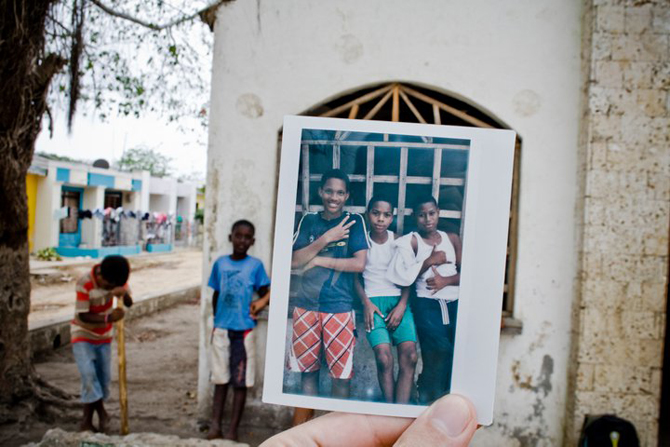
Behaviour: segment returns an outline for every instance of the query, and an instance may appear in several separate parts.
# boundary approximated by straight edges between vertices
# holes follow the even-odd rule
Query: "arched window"
[[[394,82],[370,86],[337,96],[306,111],[301,115],[356,119],[509,129],[504,123],[477,107],[453,96],[424,87],[405,83]],[[358,154],[352,155],[353,165],[351,169],[352,190],[357,187],[366,188],[365,194],[357,195],[369,201],[373,184],[379,188],[388,188],[398,196],[398,229],[402,231],[407,208],[412,206],[404,202],[405,192],[408,188],[426,188],[441,204],[441,217],[445,226],[450,225],[458,231],[460,224],[465,168],[460,176],[457,164],[462,163],[459,152],[436,147],[430,164],[434,169],[421,169],[418,163],[412,163],[410,152],[411,148],[399,148],[398,165],[389,172],[384,172],[384,167],[376,166],[374,155],[375,148],[368,144],[365,148],[361,147]],[[518,203],[519,189],[519,164],[522,141],[517,137],[515,151],[507,262],[503,303],[503,315],[511,318],[513,307],[515,269],[517,254]],[[306,186],[299,191],[296,212],[300,213],[316,209],[312,204],[311,196],[315,194],[315,188],[309,186],[318,183],[320,175],[310,171],[310,163],[301,163],[301,182]],[[342,151],[347,150],[342,143],[348,136],[337,134],[327,157],[332,159],[332,167],[340,167]],[[439,175],[440,166],[454,164],[454,174],[447,177]],[[352,203],[348,208],[352,211],[362,212],[366,203]],[[458,204],[452,207],[442,207],[443,203]],[[425,145],[431,146],[431,141],[424,141]],[[347,141],[347,145],[351,147],[353,142]]]

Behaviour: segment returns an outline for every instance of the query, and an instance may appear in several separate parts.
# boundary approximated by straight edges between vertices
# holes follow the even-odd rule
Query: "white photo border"
[[[292,394],[283,392],[283,379],[285,372],[287,320],[289,301],[290,263],[295,210],[302,131],[306,129],[379,133],[449,138],[470,140],[470,154],[465,194],[466,198],[463,224],[463,245],[458,314],[455,340],[451,392],[468,397],[476,407],[479,424],[488,425],[492,424],[496,378],[513,167],[515,132],[510,130],[403,123],[295,116],[285,116],[284,120],[272,271],[272,301],[270,307],[263,394],[263,402],[324,410],[406,417],[416,417],[428,407],[420,405],[394,404]]]

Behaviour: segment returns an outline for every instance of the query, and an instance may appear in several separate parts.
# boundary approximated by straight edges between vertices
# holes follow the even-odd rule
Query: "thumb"
[[[456,447],[467,447],[472,439],[477,428],[476,412],[472,403],[461,396],[452,394],[443,397],[434,403],[414,421],[398,440],[395,446],[415,446],[419,445],[429,447],[433,446]]]

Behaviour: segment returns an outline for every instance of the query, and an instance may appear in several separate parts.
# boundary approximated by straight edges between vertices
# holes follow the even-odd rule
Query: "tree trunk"
[[[34,391],[34,379],[30,356],[27,320],[30,306],[30,295],[28,241],[27,237],[28,221],[26,190],[26,174],[32,159],[35,141],[41,128],[41,120],[46,108],[46,94],[53,75],[63,67],[65,61],[60,56],[52,55],[44,56],[45,17],[56,0],[0,0],[0,108],[0,404],[10,406],[32,395]],[[8,416],[0,414],[0,424]]]

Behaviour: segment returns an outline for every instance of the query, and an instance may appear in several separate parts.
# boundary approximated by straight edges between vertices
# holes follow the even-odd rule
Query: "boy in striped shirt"
[[[117,254],[104,258],[102,262],[94,266],[91,271],[78,279],[76,287],[76,299],[75,316],[71,323],[71,340],[74,355],[81,377],[82,384],[81,399],[84,405],[83,418],[80,425],[80,431],[96,431],[106,432],[109,416],[104,407],[103,402],[109,395],[111,345],[113,330],[112,323],[120,320],[125,316],[122,308],[113,308],[113,298],[123,299],[126,307],[130,307],[133,302],[126,284],[131,270],[127,259]],[[98,414],[99,427],[97,431],[92,421],[94,412]]]

